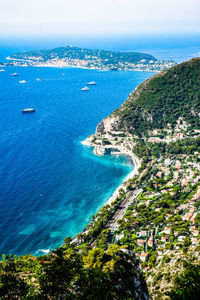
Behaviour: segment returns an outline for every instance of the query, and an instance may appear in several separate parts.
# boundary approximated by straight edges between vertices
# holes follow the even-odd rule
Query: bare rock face
[[[135,255],[130,256],[130,254],[129,250],[125,249],[119,249],[121,250],[119,251],[124,253],[118,256],[123,257],[123,261],[127,261],[127,264],[132,264],[132,270],[134,270],[134,273],[133,271],[128,274],[129,270],[125,268],[127,267],[125,266],[121,268],[121,273],[120,275],[119,273],[118,282],[118,288],[124,282],[123,275],[121,279],[120,276],[123,273],[126,278],[127,290],[127,296],[130,292],[130,299],[141,300],[148,300],[149,298],[148,290],[146,282],[144,277],[139,266],[138,261],[135,256]],[[133,295],[128,289],[129,284],[135,291],[134,294],[135,294],[133,299]]]
[[[117,128],[118,120],[119,118],[115,116],[111,115],[110,116],[106,118],[98,124],[96,130],[96,134],[99,135],[107,132],[111,132]]]
[[[112,115],[111,115],[105,119],[104,120],[104,127],[106,132],[115,130],[117,126],[118,117],[116,117]]]
[[[96,130],[96,132],[95,132],[98,136],[98,134],[102,134],[104,129],[104,122],[102,121],[97,125]]]

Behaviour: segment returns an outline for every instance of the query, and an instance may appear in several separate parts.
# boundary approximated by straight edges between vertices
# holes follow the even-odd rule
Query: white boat
[[[18,73],[14,73],[9,76],[18,76]]]
[[[0,72],[5,72],[5,69],[0,69]]]
[[[21,80],[21,81],[18,82],[20,83],[26,83],[26,81],[25,80]]]
[[[38,78],[36,78],[36,81],[40,81],[40,79]]]
[[[31,113],[35,112],[35,109],[33,108],[27,108],[21,111],[23,113]]]
[[[90,90],[87,86],[83,88],[82,87],[81,91],[89,91]]]
[[[88,82],[87,85],[96,85],[96,82],[92,81],[90,82]]]

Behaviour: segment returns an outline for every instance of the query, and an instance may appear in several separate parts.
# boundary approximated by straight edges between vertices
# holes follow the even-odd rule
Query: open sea
[[[83,230],[93,216],[106,202],[115,190],[134,167],[128,158],[111,156],[98,157],[93,154],[93,149],[82,145],[81,141],[94,132],[97,124],[119,106],[136,86],[154,73],[146,72],[123,71],[119,72],[90,70],[74,68],[64,68],[10,67],[5,68],[5,72],[0,72],[0,226],[0,254],[5,253],[22,254],[31,253],[37,255],[42,254],[61,245],[66,236],[73,236]],[[0,59],[12,53],[14,50],[0,46]],[[97,85],[91,86],[89,92],[80,92],[88,81],[95,81]],[[32,114],[22,114],[21,110],[27,107],[34,107],[37,111]],[[18,77],[9,77],[14,72],[19,73]],[[167,53],[166,46],[164,52],[159,48],[160,53]],[[24,79],[27,83],[18,83]],[[191,51],[199,52],[196,48]],[[156,55],[155,49],[151,52]],[[187,58],[190,52],[186,51]],[[41,81],[36,81],[37,77]],[[182,56],[184,52],[182,48]]]

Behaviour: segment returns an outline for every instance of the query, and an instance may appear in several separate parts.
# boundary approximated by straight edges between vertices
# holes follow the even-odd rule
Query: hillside
[[[156,58],[151,55],[137,52],[123,52],[111,51],[91,49],[81,48],[68,46],[66,47],[61,47],[53,49],[47,50],[42,50],[20,53],[12,55],[13,58],[18,58],[25,59],[29,57],[29,56],[42,57],[44,61],[45,60],[46,60],[58,57],[61,58],[70,57],[76,59],[85,59],[87,55],[88,56],[96,58],[96,57],[100,57],[103,59],[108,59],[113,61],[114,62],[115,60],[123,62],[125,61],[127,62],[131,62],[135,63],[139,62],[143,59],[144,59],[148,62],[151,60],[156,61]],[[111,62],[107,61],[107,65]]]
[[[137,162],[135,175],[124,183],[117,196],[110,205],[104,208],[87,228],[87,234],[80,237],[86,242],[90,242],[99,247],[106,248],[111,241],[119,246],[133,251],[140,262],[140,267],[144,272],[148,285],[150,299],[199,299],[200,295],[200,262],[199,258],[200,244],[200,121],[200,90],[199,86],[200,74],[200,58],[195,58],[154,76],[138,86],[129,96],[122,106],[97,125],[96,133],[87,138],[86,144],[94,147],[96,155],[102,155],[108,152],[130,156]]]
[[[173,126],[175,126],[176,122],[179,117],[183,117],[186,122],[190,123],[193,127],[198,129],[200,125],[200,58],[194,59],[176,66],[168,70],[158,74],[147,80],[136,88],[129,96],[127,100],[123,103],[121,107],[114,112],[114,115],[120,117],[119,129],[125,127],[131,133],[136,131],[140,134],[146,134],[148,130],[152,130],[156,128],[160,129],[165,128],[168,122]]]
[[[19,257],[10,255],[8,256],[3,255],[0,264],[0,299],[61,299],[73,299],[92,300],[97,299],[101,300],[108,299],[125,299],[148,300],[148,295],[147,286],[141,271],[138,267],[138,262],[132,253],[113,244],[105,251],[99,248],[92,249],[89,244],[84,246],[76,247],[72,244],[70,238],[66,238],[63,246],[47,255],[36,257],[29,255]]]

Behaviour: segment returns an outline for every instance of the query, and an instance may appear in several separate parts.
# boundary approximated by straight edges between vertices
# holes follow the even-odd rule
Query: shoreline
[[[111,151],[110,155],[115,155],[126,156],[130,157],[130,158],[133,163],[134,167],[132,171],[125,177],[123,181],[117,188],[113,193],[109,199],[105,202],[103,206],[107,204],[111,205],[111,204],[117,197],[120,189],[125,187],[125,184],[127,180],[131,179],[136,175],[138,174],[138,170],[140,166],[141,163],[139,158],[135,156],[132,152],[128,150],[123,147],[119,146],[113,146],[107,145],[103,147],[106,149],[115,149],[119,151],[117,152],[113,152]],[[81,141],[82,146],[93,147],[94,149],[93,153],[98,156],[97,152],[95,150],[96,146],[87,141],[87,139],[83,141]]]
[[[126,156],[130,157],[130,158],[133,163],[134,167],[132,171],[126,176],[121,184],[117,187],[113,193],[102,206],[103,207],[108,204],[109,205],[111,206],[111,203],[117,199],[119,192],[120,189],[125,187],[127,180],[131,179],[136,175],[138,175],[138,170],[141,164],[141,160],[137,157],[130,151],[126,149],[123,148],[125,147],[117,146],[108,146],[108,145],[103,148],[108,149],[116,149],[120,151],[118,152],[114,152],[109,154],[111,155],[115,155]],[[87,137],[86,139],[80,142],[83,146],[89,147],[93,147],[94,149],[93,151],[94,155],[100,156],[104,156],[102,155],[98,155],[95,150],[96,146],[87,140]],[[72,243],[76,243],[77,241],[77,235],[79,234],[75,234],[72,238],[71,244]],[[86,227],[82,229],[81,234],[86,233],[87,233],[87,231]]]
[[[6,67],[4,68],[11,67],[35,67],[40,68],[47,67],[47,68],[49,67],[61,69],[68,68],[74,68],[90,70],[102,71],[107,72],[105,71],[110,71],[114,72],[119,71],[117,72],[124,71],[128,71],[143,72],[147,72],[156,73],[161,72],[164,70],[159,70],[155,69],[151,70],[147,69],[129,68],[131,69],[121,69],[115,70],[104,68],[92,67],[72,65],[47,64],[25,64],[23,65],[3,65],[0,67]],[[14,59],[13,61],[15,61]]]

